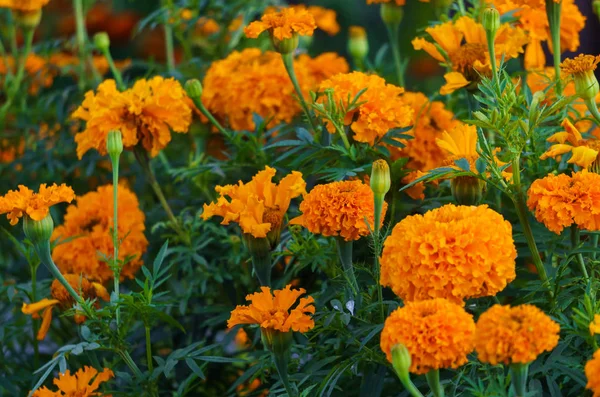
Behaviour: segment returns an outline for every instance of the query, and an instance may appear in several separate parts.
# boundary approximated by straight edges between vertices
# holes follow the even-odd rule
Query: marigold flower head
[[[383,137],[390,129],[408,127],[412,124],[413,109],[404,103],[400,95],[404,92],[403,88],[387,84],[381,77],[374,75],[368,75],[361,72],[354,72],[346,74],[338,74],[322,82],[318,90],[322,92],[329,89],[333,89],[333,100],[337,103],[347,103],[349,99],[353,100],[360,91],[366,89],[364,93],[359,97],[358,102],[364,102],[356,109],[345,115],[344,124],[349,125],[354,133],[354,140],[374,145],[375,141]],[[335,129],[331,124],[327,123],[328,132],[334,133]],[[327,103],[327,96],[322,96],[319,100]]]
[[[206,37],[215,34],[219,32],[221,28],[218,23],[212,18],[204,17],[200,17],[196,22],[194,32],[194,34],[202,37]]]
[[[269,287],[261,287],[261,291],[253,294],[247,295],[246,300],[251,301],[250,305],[246,306],[239,305],[231,312],[231,316],[228,322],[228,329],[240,324],[257,324],[264,329],[271,329],[282,332],[286,332],[293,331],[305,333],[314,327],[314,321],[310,315],[315,313],[314,300],[311,296],[300,299],[296,306],[297,299],[307,291],[304,289],[291,289],[291,285],[287,285],[284,289],[272,291]]]
[[[580,74],[584,74],[595,71],[600,60],[600,55],[595,56],[589,55],[581,54],[574,58],[568,58],[563,61],[560,66],[563,73],[575,75]]]
[[[193,115],[185,91],[174,78],[165,79],[159,75],[149,80],[142,79],[137,81],[132,88],[119,93],[114,80],[107,80],[100,84],[96,93],[92,91],[86,93],[85,98],[81,106],[73,113],[72,117],[86,122],[86,129],[75,136],[78,157],[81,158],[89,149],[95,149],[102,155],[106,155],[106,140],[108,133],[112,130],[120,130],[123,136],[123,143],[125,148],[131,150],[139,143],[154,157],[171,141],[171,130],[180,133],[187,133]]]
[[[258,115],[268,121],[268,128],[272,128],[281,123],[290,123],[302,110],[294,96],[295,91],[279,54],[271,51],[263,52],[259,49],[251,48],[239,52],[235,51],[223,60],[214,62],[207,72],[203,82],[202,102],[213,115],[236,131],[251,131],[255,130],[254,114]],[[314,58],[303,55],[294,60],[294,66],[302,92],[306,96],[317,88],[320,82],[336,74],[348,72],[349,67],[345,59],[333,53],[326,53]]]
[[[0,0],[0,8],[9,8],[14,10],[26,12],[30,12],[40,10],[44,6],[48,4],[50,0]]]
[[[62,284],[57,280],[53,280],[51,287],[51,299],[45,298],[37,302],[29,304],[23,303],[22,310],[24,314],[32,315],[33,318],[42,318],[42,323],[37,335],[37,340],[44,340],[52,321],[52,312],[54,307],[58,307],[62,311],[72,308],[75,303],[73,298]],[[65,279],[78,294],[86,300],[91,299],[101,298],[106,301],[110,299],[107,291],[100,283],[91,282],[87,279],[75,274],[64,274]],[[76,314],[74,319],[79,325],[85,321],[85,317],[81,314]],[[43,311],[40,317],[39,311]]]
[[[328,183],[315,186],[305,197],[300,206],[302,215],[290,221],[290,224],[296,224],[306,227],[310,232],[327,236],[338,236],[347,241],[352,241],[369,234],[374,227],[374,195],[369,185],[357,180]],[[385,216],[388,204],[384,202],[382,212],[382,221]],[[365,218],[369,223],[368,227]]]
[[[424,214],[409,216],[397,224],[385,242],[381,259],[381,285],[391,287],[396,294],[405,301],[416,301],[434,298],[446,298],[452,302],[462,304],[464,299],[476,297],[492,296],[503,290],[515,277],[515,265],[516,251],[512,235],[512,226],[502,216],[485,205],[477,206],[458,206],[448,204]]]
[[[239,224],[243,232],[258,238],[266,238],[271,231],[278,233],[281,229],[284,217],[292,199],[306,193],[305,189],[306,185],[300,172],[294,171],[286,176],[277,185],[271,181],[276,173],[275,169],[267,166],[264,170],[255,175],[250,182],[244,184],[241,180],[235,185],[217,186],[215,189],[220,196],[216,202],[209,205],[204,204],[204,210],[201,216],[205,221],[215,215],[223,217],[221,224],[226,225],[233,221]]]
[[[108,255],[113,252],[112,228],[113,224],[113,185],[106,185],[77,198],[77,203],[68,207],[65,215],[63,224],[55,229],[52,238],[62,240],[52,251],[52,258],[63,273],[71,273],[82,274],[91,280],[103,283],[113,279],[113,273],[106,262],[99,257],[98,252]],[[132,279],[143,264],[142,257],[148,247],[148,242],[144,234],[145,226],[145,214],[140,210],[137,196],[124,185],[119,185],[117,193],[118,204],[118,237],[121,242],[119,248],[119,260],[129,260],[121,267],[121,279]]]
[[[586,388],[593,392],[593,397],[600,397],[600,349],[594,353],[593,358],[586,363],[585,368],[585,374],[588,380]]]
[[[59,374],[59,377],[53,380],[54,385],[59,389],[53,392],[44,386],[34,392],[32,397],[76,397],[83,397],[100,396],[104,394],[97,391],[101,384],[108,381],[115,376],[113,371],[105,367],[101,373],[94,368],[86,366],[83,369],[79,369],[73,376],[68,369],[64,374]]]
[[[595,313],[593,321],[590,323],[589,327],[590,333],[592,336],[600,333],[600,315]]]
[[[260,21],[253,22],[243,30],[248,38],[257,38],[262,32],[267,31],[276,39],[282,41],[286,39],[291,39],[296,34],[303,36],[312,36],[314,31],[317,27],[314,16],[307,9],[283,8],[277,12],[264,13]]]
[[[299,12],[304,12],[306,11],[314,16],[316,27],[331,36],[336,35],[340,30],[340,26],[337,21],[337,15],[335,11],[327,8],[312,5],[308,6],[304,4],[298,4],[288,6]],[[276,13],[285,8],[286,7],[275,7],[271,6],[266,8],[264,14]]]
[[[411,42],[416,50],[424,50],[435,59],[442,63],[446,63],[448,58],[452,72],[445,74],[446,85],[441,88],[440,94],[444,95],[478,82],[480,74],[491,75],[491,66],[490,57],[487,48],[487,41],[484,27],[469,16],[463,16],[454,21],[449,21],[442,24],[427,28],[426,32],[432,37],[433,43],[422,38],[416,38]],[[516,58],[524,51],[523,47],[529,40],[522,29],[512,27],[508,24],[502,24],[497,32],[494,46],[497,60]],[[440,52],[440,47],[444,54]]]
[[[65,184],[59,185],[54,184],[48,188],[46,184],[41,184],[38,193],[37,193],[23,185],[19,185],[19,191],[11,190],[3,196],[0,197],[0,214],[6,213],[11,225],[16,225],[20,217],[26,215],[36,221],[40,221],[48,215],[49,211],[49,207],[62,202],[66,202],[70,203],[75,197],[73,189]]]
[[[564,228],[576,223],[580,229],[592,231],[600,230],[600,208],[597,203],[600,199],[600,175],[582,170],[584,171],[573,173],[571,177],[564,174],[556,175],[551,174],[541,179],[534,181],[528,191],[528,199],[527,204],[530,209],[535,212],[536,219],[541,222],[550,230],[557,234],[561,233]]]
[[[577,95],[585,100],[594,100],[600,92],[600,85],[594,73],[597,66],[600,61],[600,55],[596,56],[579,54],[580,55],[573,59],[567,59],[560,65],[563,73],[572,75]]]
[[[567,162],[571,164],[575,164],[585,169],[589,168],[593,165],[600,167],[597,160],[600,149],[600,140],[595,138],[589,139],[584,139],[578,130],[568,119],[564,119],[562,125],[565,130],[552,135],[546,141],[554,143],[547,151],[540,156],[540,159],[544,160],[548,158],[554,158],[559,161],[564,154],[571,153],[571,157]]]
[[[432,370],[447,368],[457,368],[464,364],[468,361],[467,357],[474,349],[475,324],[472,315],[468,314],[462,307],[445,299],[438,298],[417,302],[409,302],[403,307],[397,309],[389,315],[385,322],[380,341],[381,350],[386,354],[388,361],[392,361],[391,348],[397,344],[403,344],[410,353],[412,362],[409,371],[415,374],[424,374]]]
[[[558,324],[537,307],[527,304],[514,307],[495,305],[482,314],[477,321],[475,337],[475,347],[479,360],[494,365],[501,363],[508,365],[513,363],[526,364],[532,362],[544,351],[550,351],[558,344],[560,328]]]

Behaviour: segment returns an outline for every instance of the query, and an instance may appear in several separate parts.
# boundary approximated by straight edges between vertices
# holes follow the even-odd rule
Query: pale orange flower
[[[262,16],[261,21],[253,22],[245,28],[244,32],[248,38],[257,38],[262,32],[267,31],[276,39],[282,41],[286,39],[290,39],[297,34],[303,36],[312,36],[314,31],[317,27],[314,16],[306,10],[300,10],[293,8],[284,8],[277,12],[266,13]]]
[[[94,368],[86,366],[82,369],[79,369],[75,374],[71,375],[69,369],[63,374],[59,374],[58,378],[54,379],[53,383],[59,389],[53,392],[44,386],[37,390],[31,397],[83,397],[102,396],[103,394],[97,391],[101,384],[113,378],[114,374],[112,370],[106,368],[100,373]]]
[[[0,197],[0,214],[6,213],[11,225],[16,225],[20,217],[26,215],[36,221],[41,221],[48,215],[50,207],[59,203],[64,202],[70,203],[75,197],[73,189],[65,184],[59,185],[54,184],[48,188],[46,184],[41,184],[38,193],[35,192],[23,185],[19,185],[19,190],[15,191],[11,190],[3,196]]]

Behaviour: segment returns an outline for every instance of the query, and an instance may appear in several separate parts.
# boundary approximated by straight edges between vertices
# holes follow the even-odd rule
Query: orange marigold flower
[[[45,298],[37,302],[29,304],[23,303],[22,310],[24,314],[32,315],[34,319],[40,318],[39,312],[43,311],[41,315],[42,323],[37,335],[37,340],[44,340],[52,321],[52,311],[55,306],[64,311],[72,308],[75,303],[73,298],[62,284],[57,280],[53,280],[51,287],[51,295],[52,299]],[[92,282],[87,279],[75,274],[63,274],[66,280],[80,296],[87,300],[92,299],[101,298],[106,301],[110,299],[107,291],[101,284]],[[79,324],[83,323],[86,318],[81,314],[76,314],[74,320]]]
[[[236,185],[217,186],[215,189],[220,196],[216,202],[209,205],[204,204],[204,210],[201,216],[205,221],[215,215],[223,217],[221,224],[226,225],[233,221],[239,224],[243,232],[258,238],[265,238],[270,232],[279,233],[283,224],[283,220],[292,199],[306,193],[306,184],[300,172],[294,171],[282,179],[277,186],[272,180],[276,173],[275,169],[267,166],[265,170],[261,171],[253,177],[251,182],[245,184],[241,181]]]
[[[588,380],[586,388],[593,392],[593,397],[600,397],[600,350],[596,350],[594,354],[592,359],[587,362],[585,366],[585,374]]]
[[[357,180],[336,182],[315,186],[305,197],[300,207],[302,215],[290,221],[290,224],[304,225],[310,232],[326,236],[339,236],[348,241],[356,240],[363,236],[368,235],[374,227],[374,195],[369,185]],[[385,216],[388,204],[384,202],[382,213],[382,221]],[[365,218],[369,223],[368,227]]]
[[[136,145],[140,144],[154,157],[171,141],[171,130],[180,133],[187,133],[192,117],[192,112],[187,100],[187,96],[180,84],[173,78],[166,79],[157,76],[149,80],[138,80],[132,88],[123,92],[119,92],[114,80],[107,80],[100,84],[96,93],[92,91],[86,93],[85,98],[81,106],[73,113],[72,117],[86,122],[86,129],[75,136],[78,157],[81,158],[89,149],[95,149],[102,155],[106,155],[106,140],[108,133],[112,130],[120,130],[123,135],[123,143],[125,148],[132,150]]]
[[[305,9],[283,8],[278,12],[265,13],[262,17],[260,21],[253,22],[243,30],[248,38],[257,38],[262,32],[267,31],[275,38],[279,40],[291,39],[296,34],[303,36],[312,36],[314,31],[317,27],[314,16],[310,12]]]
[[[48,4],[50,0],[0,0],[0,8],[9,8],[20,11],[27,12],[35,11],[39,10],[44,6]]]
[[[338,74],[321,83],[318,90],[322,92],[328,89],[333,89],[333,98],[337,104],[344,103],[354,99],[361,90],[367,89],[359,98],[358,102],[364,102],[359,107],[345,115],[344,124],[349,125],[354,133],[354,140],[374,145],[375,141],[384,137],[390,129],[407,127],[412,125],[413,109],[403,102],[401,95],[405,89],[390,84],[386,84],[385,80],[378,76],[365,74],[361,72],[354,72],[346,74]],[[336,133],[335,127],[327,123],[329,133]],[[327,96],[323,96],[319,99],[322,103],[327,101]]]
[[[416,38],[411,42],[416,50],[424,50],[435,59],[442,63],[446,63],[448,58],[452,72],[447,73],[445,77],[447,84],[441,88],[440,94],[444,95],[452,92],[459,88],[466,87],[478,82],[481,74],[491,76],[491,65],[487,48],[487,41],[485,31],[482,25],[470,17],[464,16],[454,21],[449,21],[442,24],[427,28],[426,32],[432,37],[433,43],[422,38]],[[523,47],[529,40],[522,29],[512,27],[508,24],[502,24],[498,30],[495,41],[495,54],[498,61],[518,57],[523,51]],[[444,53],[440,52],[440,48]]]
[[[97,253],[101,252],[107,255],[112,254],[113,250],[112,230],[113,224],[113,185],[106,185],[77,198],[77,204],[68,206],[63,224],[55,229],[52,238],[66,241],[58,244],[52,252],[52,256],[60,270],[64,273],[82,274],[89,279],[103,283],[113,278],[113,272]],[[127,278],[132,279],[143,264],[142,257],[148,247],[148,242],[144,234],[145,226],[145,214],[140,210],[137,196],[123,184],[118,187],[118,236],[121,242],[119,248],[119,259],[128,261],[121,267],[121,280]]]
[[[82,369],[79,369],[75,374],[71,375],[69,369],[63,374],[59,374],[59,377],[53,380],[54,385],[59,389],[56,391],[51,391],[46,386],[42,387],[33,393],[32,397],[56,397],[67,396],[88,397],[105,395],[97,391],[101,384],[110,380],[114,375],[112,370],[106,368],[100,373],[94,368],[86,366]]]
[[[23,185],[19,185],[19,191],[11,190],[3,196],[0,197],[0,214],[6,213],[11,225],[16,225],[20,217],[27,215],[32,219],[36,221],[41,221],[49,214],[49,207],[62,202],[66,202],[70,203],[75,197],[73,189],[65,184],[59,185],[54,184],[48,188],[46,184],[41,184],[38,193],[35,192]]]
[[[477,321],[475,336],[475,347],[479,360],[494,365],[501,363],[508,365],[513,363],[526,364],[532,362],[544,351],[550,351],[558,344],[560,328],[558,324],[537,307],[527,304],[514,307],[495,305],[482,314]]]
[[[310,315],[315,313],[314,300],[311,296],[300,299],[296,306],[292,309],[300,296],[307,292],[303,288],[291,290],[291,285],[287,285],[284,289],[271,292],[270,287],[261,287],[261,291],[253,294],[247,295],[246,300],[251,301],[250,305],[246,306],[239,305],[231,312],[231,316],[228,322],[228,329],[240,324],[258,324],[261,328],[276,330],[282,332],[288,332],[291,330],[304,333],[308,331],[314,327],[314,321]]]
[[[194,31],[194,34],[202,37],[206,37],[218,33],[221,29],[217,21],[212,18],[205,17],[201,17],[197,20]]]
[[[528,192],[528,199],[527,204],[530,209],[535,211],[536,219],[541,222],[550,230],[557,234],[561,233],[564,227],[568,227],[575,223],[579,228],[591,231],[600,230],[600,209],[597,204],[600,199],[600,174],[584,171],[573,173],[570,177],[564,174],[556,175],[551,174],[533,182]]]
[[[406,0],[367,0],[367,4],[371,4],[388,3],[394,3],[399,6],[404,6],[406,2]],[[419,1],[428,3],[431,0],[419,0]]]
[[[409,302],[403,307],[397,309],[389,315],[385,322],[380,341],[381,350],[386,354],[388,361],[392,361],[391,348],[397,344],[403,344],[410,353],[412,362],[409,371],[415,374],[425,374],[432,370],[447,368],[457,368],[468,362],[467,355],[473,351],[474,347],[475,325],[472,315],[468,314],[462,307],[445,299],[438,298],[419,302]]]
[[[281,123],[290,123],[294,117],[301,113],[301,108],[294,97],[295,91],[281,59],[281,55],[273,51],[262,52],[258,49],[252,48],[240,52],[234,51],[224,60],[213,62],[203,81],[202,101],[215,117],[237,131],[247,130],[252,132],[255,128],[254,115],[258,115],[268,121],[268,128],[272,128]],[[295,60],[294,66],[303,95],[308,96],[310,91],[316,90],[320,82],[336,74],[348,72],[349,67],[345,59],[333,53],[326,53],[314,58],[304,54]]]
[[[570,159],[567,162],[571,164],[575,164],[583,168],[588,169],[593,165],[600,167],[597,160],[600,149],[600,140],[595,138],[589,139],[584,139],[578,130],[568,119],[564,119],[561,125],[566,130],[552,135],[546,140],[554,144],[544,153],[539,158],[543,160],[549,158],[553,158],[560,162],[561,156],[569,152],[572,154]]]
[[[569,58],[564,60],[561,64],[561,69],[563,73],[574,75],[580,74],[584,74],[595,71],[600,60],[600,55],[596,55],[598,56],[580,54],[576,57],[572,59]]]
[[[600,315],[595,313],[593,321],[591,322],[589,326],[590,334],[592,335],[599,334],[600,332]]]
[[[424,214],[409,216],[397,224],[385,242],[381,258],[381,285],[391,287],[396,294],[405,301],[417,301],[441,297],[456,303],[462,303],[464,299],[476,297],[492,296],[503,290],[515,277],[515,265],[516,251],[512,235],[512,226],[502,216],[485,205],[477,206],[458,206],[448,204]]]
[[[316,26],[328,34],[332,36],[337,34],[340,30],[340,26],[337,21],[337,16],[335,11],[333,10],[318,6],[307,6],[303,4],[296,5],[292,5],[291,7],[299,11],[305,10],[312,14],[315,20]]]

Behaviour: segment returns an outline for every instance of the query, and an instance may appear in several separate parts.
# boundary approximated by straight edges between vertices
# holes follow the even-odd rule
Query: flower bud
[[[110,45],[110,39],[109,35],[105,32],[99,32],[94,35],[94,43],[97,48],[101,51],[105,51],[109,49]]]
[[[119,157],[123,151],[123,146],[122,135],[120,130],[112,130],[108,133],[107,140],[107,151],[112,160]]]
[[[272,328],[261,328],[261,339],[265,348],[271,352],[276,355],[286,355],[291,347],[293,340],[293,332],[283,332],[276,330]]]
[[[585,100],[593,100],[599,94],[600,88],[598,81],[595,75],[593,70],[592,70],[581,73],[578,73],[573,75],[576,92],[578,96]]]
[[[271,244],[268,238],[258,238],[248,233],[243,233],[243,241],[252,259],[252,262],[255,274],[262,286],[270,286],[271,278]]]
[[[370,183],[371,190],[373,191],[376,196],[383,196],[390,190],[391,184],[390,169],[388,163],[384,160],[379,159],[375,161],[372,166],[372,170],[371,174]]]
[[[406,379],[409,375],[409,370],[411,366],[412,362],[411,358],[410,353],[406,347],[402,344],[396,344],[391,348],[392,362],[393,367],[396,373],[400,379]]]
[[[496,33],[500,27],[500,15],[497,9],[491,7],[486,9],[483,13],[482,20],[482,24],[487,33],[492,37],[496,37]]]
[[[275,49],[279,54],[286,55],[292,53],[298,48],[299,42],[299,37],[297,33],[293,33],[292,38],[280,40],[275,37],[271,35],[272,42]]]
[[[390,25],[396,25],[400,24],[403,18],[404,12],[401,6],[399,6],[394,3],[383,3],[380,10],[381,18],[385,24]]]
[[[483,188],[486,183],[474,176],[459,176],[451,179],[451,192],[458,205],[478,205],[483,196]]]
[[[200,99],[202,95],[203,91],[203,89],[202,85],[199,80],[195,79],[190,79],[192,80],[188,80],[185,84],[185,89],[187,93],[188,96],[193,99]]]
[[[369,45],[365,29],[361,27],[357,26],[350,26],[349,31],[348,52],[353,58],[357,60],[361,60],[365,58],[368,54],[369,50]]]
[[[39,221],[34,220],[27,215],[23,216],[23,229],[26,237],[35,245],[46,242],[49,242],[54,229],[54,225],[53,220],[49,213],[45,218]]]
[[[42,9],[37,9],[39,10],[27,11],[13,10],[12,13],[13,17],[18,25],[25,29],[34,29],[40,24],[42,15]]]

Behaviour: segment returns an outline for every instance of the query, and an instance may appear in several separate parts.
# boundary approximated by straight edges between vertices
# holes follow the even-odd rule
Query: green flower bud
[[[94,43],[97,48],[101,51],[105,51],[109,49],[110,45],[110,38],[106,32],[99,32],[94,35]]]
[[[369,45],[365,29],[361,27],[355,26],[351,26],[349,30],[348,52],[353,58],[357,60],[361,60],[365,58],[368,54],[369,50]]]
[[[293,332],[283,332],[270,328],[261,328],[261,339],[265,348],[271,352],[276,355],[282,356],[288,354],[292,344],[293,340]]]
[[[483,188],[486,183],[474,176],[459,176],[451,179],[451,192],[458,205],[478,205],[483,196]]]
[[[52,235],[54,229],[54,225],[53,220],[49,213],[45,218],[40,221],[36,221],[31,218],[26,214],[23,218],[23,229],[26,236],[35,246],[41,243],[49,242]]]
[[[248,233],[243,233],[243,241],[251,257],[255,274],[262,286],[270,286],[271,278],[271,252],[272,246],[270,240],[267,238],[258,238]]]
[[[118,158],[123,151],[123,146],[122,135],[119,130],[113,130],[108,133],[107,140],[107,151],[111,159]]]
[[[202,95],[203,91],[203,89],[202,85],[199,80],[195,79],[190,79],[192,80],[188,80],[185,84],[185,89],[186,91],[188,96],[193,99],[200,99]]]
[[[400,379],[405,379],[409,377],[409,370],[411,366],[412,362],[411,358],[410,353],[406,347],[402,344],[396,344],[391,348],[392,362],[393,367],[396,373]]]
[[[594,100],[600,91],[600,87],[597,79],[595,75],[593,70],[583,73],[579,73],[573,75],[576,92],[582,99],[587,100]]]
[[[372,166],[372,169],[370,181],[370,186],[375,195],[383,196],[389,191],[391,187],[391,183],[390,170],[388,163],[384,160],[379,159],[375,161]]]
[[[25,29],[34,29],[40,24],[42,15],[42,9],[31,11],[27,11],[13,10],[12,13],[13,17],[18,25]]]
[[[496,34],[500,27],[500,15],[498,10],[494,8],[486,8],[483,13],[482,20],[482,24],[485,30],[494,38]]]
[[[403,18],[404,12],[402,7],[397,5],[394,3],[383,3],[380,10],[381,18],[385,24],[391,25],[395,25],[400,24]]]
[[[280,40],[271,35],[273,45],[276,51],[282,55],[286,55],[294,52],[298,48],[299,44],[299,37],[297,33],[293,33],[292,38]]]

